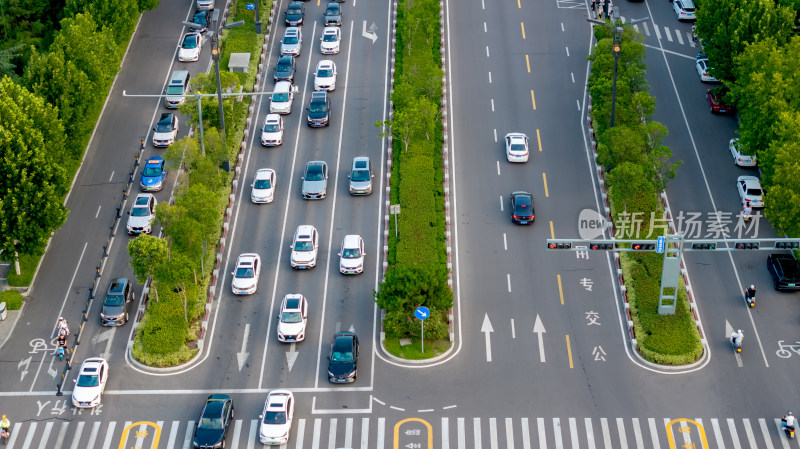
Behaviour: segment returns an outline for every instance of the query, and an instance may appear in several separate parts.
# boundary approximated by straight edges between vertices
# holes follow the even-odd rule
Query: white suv
[[[308,306],[306,298],[301,294],[286,294],[282,302],[277,329],[277,336],[279,341],[284,342],[299,342],[304,340],[307,322]]]
[[[315,227],[311,225],[300,225],[295,232],[291,247],[291,267],[297,269],[309,269],[315,267],[317,262],[318,249],[319,245],[319,236]]]
[[[363,272],[364,268],[364,259],[365,255],[363,238],[359,235],[346,235],[343,240],[339,253],[340,259],[340,273],[345,274],[359,274]]]

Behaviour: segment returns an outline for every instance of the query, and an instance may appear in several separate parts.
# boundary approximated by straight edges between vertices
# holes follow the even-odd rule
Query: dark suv
[[[796,291],[800,290],[800,264],[791,254],[770,254],[767,259],[767,267],[774,281],[775,290]]]
[[[310,102],[308,109],[308,116],[307,118],[308,126],[313,127],[323,127],[329,125],[330,108],[330,104],[327,93],[328,92],[312,92]]]
[[[104,300],[100,314],[101,324],[105,326],[122,326],[129,320],[129,308],[134,299],[135,295],[131,284],[127,278],[118,278],[112,280]]]
[[[351,383],[355,381],[357,377],[357,361],[359,349],[359,344],[357,336],[352,332],[339,332],[334,335],[329,356],[328,378],[331,383]]]

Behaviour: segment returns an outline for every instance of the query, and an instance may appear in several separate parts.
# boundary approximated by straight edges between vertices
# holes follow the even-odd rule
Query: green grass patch
[[[21,254],[19,258],[20,270],[21,274],[17,276],[13,262],[13,254],[10,260],[6,259],[8,261],[12,263],[7,276],[7,281],[10,286],[17,287],[26,287],[30,286],[33,276],[40,259],[44,255],[23,255]]]
[[[385,349],[389,353],[397,357],[409,360],[422,360],[431,358],[445,353],[450,348],[451,344],[448,340],[424,340],[424,352],[421,351],[421,340],[417,337],[411,337],[412,344],[401,346],[398,338],[386,338],[383,343]]]
[[[5,302],[7,310],[19,310],[24,300],[22,294],[15,290],[11,289],[0,292],[0,302]]]

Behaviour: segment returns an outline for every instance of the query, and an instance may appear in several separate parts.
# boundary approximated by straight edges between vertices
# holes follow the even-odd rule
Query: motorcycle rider
[[[751,219],[752,213],[752,208],[749,201],[746,201],[743,208],[742,216],[744,221],[748,221]]]
[[[745,292],[746,296],[748,299],[755,298],[756,294],[756,289],[754,285],[752,283],[746,290]]]
[[[69,330],[68,323],[63,317],[60,317],[58,323],[58,330],[59,334],[63,333],[67,335],[69,334]]]
[[[741,346],[743,337],[743,333],[741,329],[738,329],[738,330],[734,332],[730,335],[730,339],[731,343],[735,346]]]
[[[8,433],[10,425],[10,421],[7,419],[6,415],[2,415],[2,419],[0,421],[0,429],[1,427],[3,432]]]
[[[59,334],[56,340],[57,348],[66,348],[67,343],[66,341],[66,337],[63,333],[59,333]]]

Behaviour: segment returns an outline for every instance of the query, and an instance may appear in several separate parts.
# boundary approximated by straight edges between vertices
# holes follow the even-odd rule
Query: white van
[[[285,114],[290,114],[293,101],[294,93],[298,92],[298,87],[293,85],[288,81],[279,81],[275,86],[271,99],[270,108],[270,113]]]
[[[168,95],[184,95],[188,93],[190,75],[188,71],[184,70],[177,70],[172,73],[165,94]],[[185,102],[186,97],[180,96],[172,97],[168,96],[164,98],[164,103],[167,108],[174,109]]]

